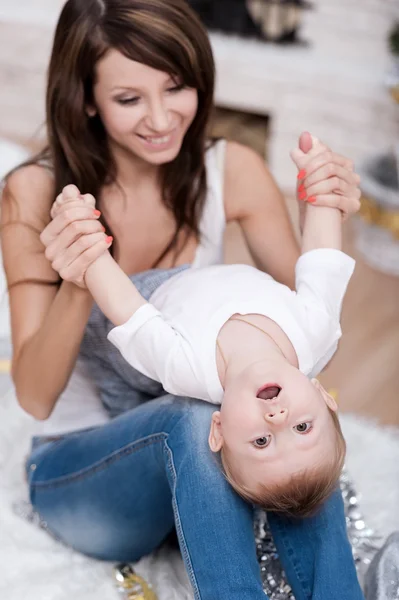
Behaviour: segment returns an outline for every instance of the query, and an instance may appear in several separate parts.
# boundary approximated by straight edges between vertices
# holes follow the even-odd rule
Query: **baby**
[[[278,511],[290,516],[311,515],[336,487],[345,456],[345,445],[336,412],[336,402],[313,377],[321,371],[335,352],[341,334],[340,323],[341,304],[354,267],[354,260],[341,251],[341,212],[337,209],[307,205],[303,231],[302,254],[296,265],[296,291],[291,290],[255,268],[245,265],[221,265],[202,268],[184,268],[159,287],[147,302],[107,251],[87,269],[85,281],[99,307],[115,326],[107,337],[120,351],[129,364],[147,376],[162,383],[165,390],[172,394],[202,399],[220,406],[220,410],[213,413],[209,436],[209,446],[213,452],[219,452],[226,477],[238,493],[247,500],[268,510]],[[84,200],[75,186],[67,186],[52,207],[52,217],[66,202]]]

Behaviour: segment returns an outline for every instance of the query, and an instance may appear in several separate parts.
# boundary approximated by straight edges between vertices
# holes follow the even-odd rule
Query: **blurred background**
[[[210,30],[217,66],[217,85],[212,133],[239,141],[252,147],[264,157],[285,194],[291,215],[296,225],[295,170],[289,159],[289,150],[295,146],[300,132],[306,129],[337,151],[353,159],[362,177],[363,206],[361,215],[345,225],[345,248],[359,261],[344,304],[343,325],[344,335],[337,354],[322,376],[323,383],[337,390],[341,410],[373,417],[382,424],[399,425],[399,117],[399,6],[397,0],[233,0],[189,0]],[[54,28],[63,0],[0,0],[0,176],[30,153],[42,147],[45,138],[44,113],[45,74]],[[11,384],[8,373],[10,352],[8,313],[4,276],[0,272],[0,394]],[[226,239],[226,261],[251,262],[237,228],[229,227]]]

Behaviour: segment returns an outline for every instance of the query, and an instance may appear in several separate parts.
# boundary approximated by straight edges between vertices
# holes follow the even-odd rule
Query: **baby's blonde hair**
[[[289,480],[283,483],[271,486],[260,484],[255,491],[244,485],[236,471],[228,449],[221,449],[221,460],[226,478],[238,494],[247,501],[260,507],[267,511],[277,512],[287,517],[294,518],[300,518],[312,516],[323,503],[336,489],[345,460],[346,446],[337,414],[329,409],[336,435],[335,454],[328,463],[304,470],[291,476]]]

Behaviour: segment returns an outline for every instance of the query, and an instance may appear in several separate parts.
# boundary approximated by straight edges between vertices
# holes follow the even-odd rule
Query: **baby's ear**
[[[221,429],[221,424],[220,413],[219,411],[215,411],[212,416],[210,431],[208,440],[209,446],[212,452],[219,452],[223,446],[224,441]]]
[[[314,379],[311,380],[312,384],[316,387],[321,394],[325,402],[330,409],[335,412],[338,410],[337,402],[336,401],[325,389],[318,380],[314,378]]]

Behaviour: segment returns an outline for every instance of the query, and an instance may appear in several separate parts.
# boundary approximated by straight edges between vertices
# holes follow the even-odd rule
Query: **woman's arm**
[[[299,249],[282,195],[278,189],[264,162],[254,151],[235,143],[228,143],[227,147],[225,173],[225,206],[227,221],[234,220],[239,222],[256,265],[261,269],[271,274],[275,279],[292,287],[294,283],[294,268],[299,255]],[[356,212],[360,205],[359,176],[354,172],[352,161],[331,151],[328,147],[318,141],[318,147],[312,148],[312,136],[306,132],[300,136],[298,147],[291,155],[299,150],[302,160],[295,161],[303,176],[298,185],[298,199],[302,202],[310,202],[314,206],[340,210],[345,216]],[[319,219],[324,218],[326,211],[317,216],[312,211],[309,216]]]
[[[293,288],[295,265],[300,253],[298,245],[283,196],[261,157],[254,151],[242,145],[228,141],[226,150],[225,173],[225,208],[227,221],[237,221],[242,230],[250,252],[257,267],[273,276],[276,280]]]
[[[91,310],[92,298],[88,291],[68,281],[57,284],[59,277],[46,257],[45,250],[40,238],[40,232],[46,229],[50,219],[50,209],[54,196],[53,180],[43,168],[36,166],[30,166],[21,169],[10,176],[3,194],[1,217],[2,232],[1,239],[3,258],[9,291],[13,351],[12,370],[18,400],[23,409],[38,419],[47,419],[68,381],[76,360],[84,330]],[[81,230],[101,231],[101,225],[88,214]]]

